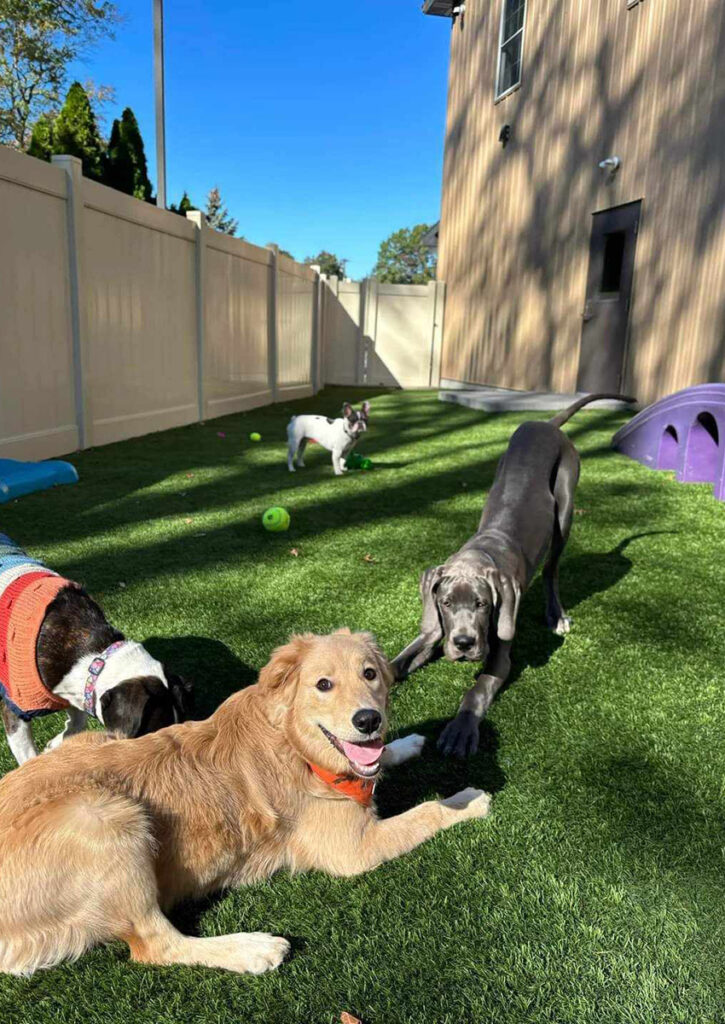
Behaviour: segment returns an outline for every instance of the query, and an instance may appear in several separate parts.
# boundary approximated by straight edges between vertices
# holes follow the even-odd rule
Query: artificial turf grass
[[[471,668],[439,662],[397,688],[391,701],[394,730],[424,732],[431,740],[422,760],[393,771],[379,789],[382,813],[395,813],[417,801],[473,783],[496,791],[491,817],[446,831],[404,858],[354,880],[284,875],[178,912],[177,921],[202,934],[264,929],[292,938],[294,958],[271,976],[241,978],[199,968],[151,968],[128,963],[126,947],[116,944],[28,980],[0,979],[0,1021],[98,1021],[333,1022],[347,1008],[371,1024],[476,1021],[628,1022],[725,1021],[723,972],[723,710],[721,696],[723,568],[717,559],[723,510],[706,486],[685,487],[610,452],[609,441],[622,416],[583,411],[565,428],[584,456],[573,534],[562,561],[561,592],[575,629],[564,641],[543,627],[543,588],[537,579],[523,603],[514,651],[513,682],[495,704],[482,730],[482,752],[466,764],[438,759],[432,744],[471,678]],[[443,560],[474,530],[498,457],[522,415],[491,416],[439,403],[431,393],[390,393],[373,396],[370,432],[359,448],[376,463],[374,471],[333,478],[328,452],[308,448],[306,469],[291,477],[285,467],[284,427],[291,410],[336,413],[343,397],[366,398],[370,393],[330,389],[317,397],[74,455],[82,483],[22,499],[0,509],[0,528],[96,594],[113,622],[197,682],[200,713],[208,713],[230,691],[251,681],[271,650],[293,630],[325,631],[341,625],[372,629],[392,656],[414,635],[418,620],[417,576],[420,570]],[[265,534],[258,519],[265,507],[287,506],[293,518],[288,534]],[[62,724],[56,716],[35,726],[42,742]],[[247,442],[251,430],[263,433],[260,445]],[[13,766],[3,744],[0,767]]]

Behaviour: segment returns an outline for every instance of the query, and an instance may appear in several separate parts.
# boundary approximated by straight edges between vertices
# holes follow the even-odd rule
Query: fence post
[[[375,349],[376,338],[379,295],[379,281],[375,278],[366,278],[361,282],[360,325],[360,345],[358,354],[357,379],[356,383],[368,385],[370,362]]]
[[[273,403],[277,401],[278,393],[278,361],[277,357],[278,339],[278,325],[277,321],[278,307],[278,287],[279,275],[278,266],[279,246],[271,242],[267,247],[270,252],[269,285],[268,290],[268,383]]]
[[[80,159],[67,155],[53,155],[51,162],[65,172],[67,189],[66,196],[68,249],[74,393],[74,399],[79,449],[86,448],[91,434],[84,382],[84,361],[86,346],[87,325],[83,300],[83,267],[82,256],[83,202],[82,163]]]
[[[197,344],[197,389],[198,419],[201,423],[205,418],[205,286],[206,264],[206,233],[208,229],[205,216],[200,210],[186,211],[186,218],[194,224],[197,229],[195,242],[196,253],[195,264],[195,285],[197,320],[196,326]]]
[[[440,383],[440,369],[442,348],[443,326],[445,307],[445,282],[432,281],[428,283],[431,321],[431,340],[429,382],[429,387],[438,387]]]
[[[314,395],[320,390],[320,352],[321,348],[320,341],[321,313],[321,282],[319,266],[312,265],[311,269],[314,273],[312,299],[311,373],[311,383]]]

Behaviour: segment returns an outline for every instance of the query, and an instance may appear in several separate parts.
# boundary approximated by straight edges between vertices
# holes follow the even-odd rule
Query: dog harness
[[[308,762],[308,766],[311,772],[321,780],[342,795],[349,798],[366,807],[371,806],[376,782],[372,779],[364,779],[352,774],[341,774],[329,771],[318,766]]]
[[[58,696],[45,686],[38,670],[36,654],[37,638],[49,606],[63,588],[76,585],[55,573],[17,547],[6,535],[0,533],[0,695],[11,711],[26,722],[37,716],[54,712],[69,706],[68,701]]]

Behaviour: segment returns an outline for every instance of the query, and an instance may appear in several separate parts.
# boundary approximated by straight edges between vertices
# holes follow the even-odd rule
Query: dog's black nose
[[[473,647],[475,643],[475,637],[473,636],[462,634],[453,637],[453,642],[458,649],[462,651],[466,651]]]
[[[362,733],[371,734],[378,730],[382,721],[382,716],[377,710],[371,709],[361,709],[352,716],[352,722],[356,729]]]

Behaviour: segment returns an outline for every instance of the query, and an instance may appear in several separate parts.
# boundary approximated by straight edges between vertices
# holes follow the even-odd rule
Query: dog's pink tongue
[[[367,766],[373,764],[378,761],[384,748],[384,741],[378,739],[362,744],[356,744],[345,741],[340,741],[342,749],[347,757],[351,760],[359,764]]]

